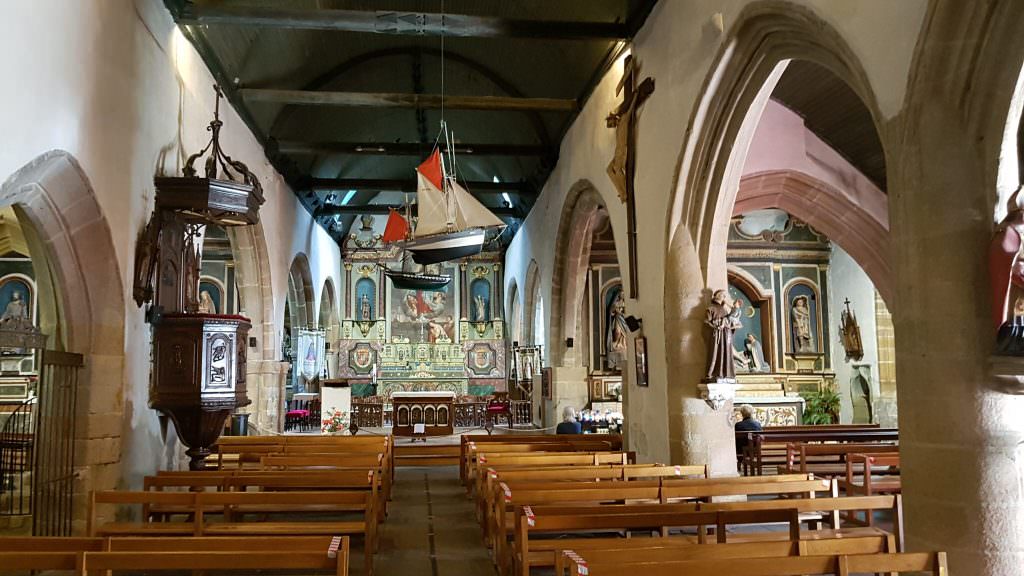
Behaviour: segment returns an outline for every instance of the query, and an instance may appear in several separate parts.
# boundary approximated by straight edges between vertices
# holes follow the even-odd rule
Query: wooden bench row
[[[348,576],[350,542],[347,536],[303,537],[134,538],[14,537],[0,538],[0,566],[5,571],[23,570],[30,571],[71,571],[83,576],[92,571],[124,570],[129,571],[199,570],[244,571],[287,569],[331,572],[338,576]]]
[[[88,533],[92,536],[283,536],[363,535],[366,573],[372,574],[373,556],[378,544],[375,500],[369,490],[348,492],[341,491],[299,492],[135,492],[123,491],[95,492],[91,495]],[[98,522],[97,510],[100,505],[139,505],[150,514],[137,521]],[[268,515],[281,515],[277,520],[266,521]],[[359,519],[338,519],[353,514]],[[261,521],[251,521],[248,517],[257,515]],[[184,520],[171,520],[182,515]]]
[[[752,432],[737,432],[737,445],[742,445],[743,449],[740,455],[741,470],[744,475],[763,475],[766,468],[784,466],[786,462],[786,447],[788,443],[898,443],[898,430],[893,428],[837,429],[833,428],[808,430],[804,429],[790,430],[783,428]]]
[[[609,434],[585,434],[573,435],[527,434],[471,435],[461,435],[460,450],[460,479],[465,485],[469,479],[471,455],[479,447],[490,447],[492,452],[519,450],[520,451],[622,451],[622,436]]]
[[[239,470],[184,471],[164,472],[144,478],[143,491],[164,491],[184,489],[190,491],[227,491],[231,492],[297,490],[310,491],[369,491],[375,503],[378,521],[383,522],[386,516],[387,500],[380,481],[380,475],[375,468],[354,470],[346,469],[320,469],[308,471],[275,470],[263,471]]]
[[[522,484],[532,482],[577,482],[624,481],[665,478],[696,477],[708,478],[708,466],[675,466],[635,464],[614,464],[612,465],[536,467],[505,466],[498,468],[491,466],[479,477],[479,486],[474,493],[478,519],[484,519],[489,510],[493,509],[496,487],[499,482]]]
[[[607,576],[640,573],[646,576],[720,576],[724,574],[742,574],[746,576],[804,576],[833,575],[846,576],[865,573],[877,574],[926,573],[935,576],[949,576],[945,552],[915,553],[885,553],[867,554],[848,551],[850,542],[837,540],[829,543],[827,549],[801,555],[798,543],[726,544],[710,547],[693,547],[665,549],[661,552],[646,550],[641,560],[623,560],[616,550],[579,554],[570,549],[564,552],[571,576]],[[563,576],[564,570],[555,574]]]
[[[621,557],[637,557],[637,551],[646,555],[650,548],[676,548],[711,543],[704,532],[707,527],[715,528],[714,544],[797,542],[795,550],[808,554],[897,552],[902,550],[901,536],[874,528],[841,526],[839,513],[850,510],[891,511],[896,520],[901,516],[901,502],[898,496],[760,500],[745,502],[706,503],[545,506],[541,505],[517,507],[512,548],[506,555],[497,558],[500,572],[528,576],[530,567],[555,565],[558,570],[562,550],[588,551],[617,549],[622,551]],[[741,525],[760,525],[783,522],[789,528],[784,531],[729,533],[727,527]],[[826,519],[830,527],[801,531],[800,526],[804,515],[812,512]],[[622,539],[620,533],[652,533],[654,537]],[[669,529],[696,528],[695,535],[672,534]],[[781,556],[786,548],[780,544],[765,546]],[[843,548],[835,549],[836,542],[843,542]],[[557,534],[558,538],[543,537]]]
[[[484,479],[482,474],[477,474],[481,469],[501,467],[553,467],[615,465],[635,464],[635,452],[604,452],[573,451],[571,452],[532,452],[528,453],[510,452],[475,452],[471,454],[466,484],[468,492],[472,495],[476,493]]]

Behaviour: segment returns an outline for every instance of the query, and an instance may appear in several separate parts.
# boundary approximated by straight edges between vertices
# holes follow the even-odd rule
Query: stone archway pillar
[[[890,184],[893,231],[894,260],[898,271],[897,299],[900,304],[892,313],[899,342],[896,352],[897,382],[900,401],[900,440],[907,546],[913,550],[945,550],[950,554],[950,572],[993,575],[1024,575],[1024,397],[995,391],[999,379],[988,369],[994,338],[988,306],[987,251],[993,229],[990,206],[979,205],[979,188],[987,188],[984,168],[959,111],[934,95],[922,97],[906,113],[905,139]]]
[[[286,383],[286,378],[290,363],[273,360],[263,360],[261,361],[249,361],[247,376],[248,380],[247,385],[249,397],[252,401],[247,410],[254,417],[250,422],[250,435],[271,435],[279,433],[283,426],[282,402]]]
[[[673,463],[708,464],[713,476],[736,475],[735,441],[731,418],[733,403],[729,400],[716,409],[698,396],[698,385],[705,374],[704,316],[709,294],[703,283],[705,272],[701,269],[700,258],[687,231],[679,228],[669,247],[670,261],[676,264],[666,268],[666,311],[671,307],[673,312],[666,314],[666,355],[670,377],[667,388],[668,426],[671,459]],[[632,443],[636,435],[649,433],[641,425],[631,424],[644,416],[630,412],[628,418]],[[725,277],[726,265],[724,259],[718,266],[722,269],[706,272],[709,277]]]

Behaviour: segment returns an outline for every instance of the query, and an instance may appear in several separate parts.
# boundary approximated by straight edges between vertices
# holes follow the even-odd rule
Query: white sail
[[[457,230],[464,230],[470,228],[488,228],[505,226],[503,222],[453,179],[451,183],[450,197],[453,202],[455,210],[455,225]]]
[[[418,185],[417,189],[418,219],[414,234],[420,236],[444,233],[448,232],[448,215],[446,195],[421,173],[417,172]]]

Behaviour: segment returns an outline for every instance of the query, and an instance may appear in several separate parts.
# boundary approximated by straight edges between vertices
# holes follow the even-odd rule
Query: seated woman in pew
[[[762,431],[762,424],[754,418],[754,410],[752,406],[748,404],[743,404],[738,408],[743,419],[736,423],[734,427],[736,432],[743,432]],[[746,444],[746,435],[736,435],[736,446],[737,454],[741,454]]]
[[[563,421],[556,426],[556,434],[582,434],[582,428],[581,423],[576,420],[575,411],[572,407],[566,406],[563,410]]]

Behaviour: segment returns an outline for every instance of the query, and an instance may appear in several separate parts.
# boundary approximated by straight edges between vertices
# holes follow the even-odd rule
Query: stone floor
[[[472,505],[460,483],[456,467],[397,468],[389,517],[382,526],[380,550],[376,557],[375,570],[379,576],[492,576],[495,572],[482,538]],[[352,564],[354,571],[361,567],[361,560],[354,560]]]

